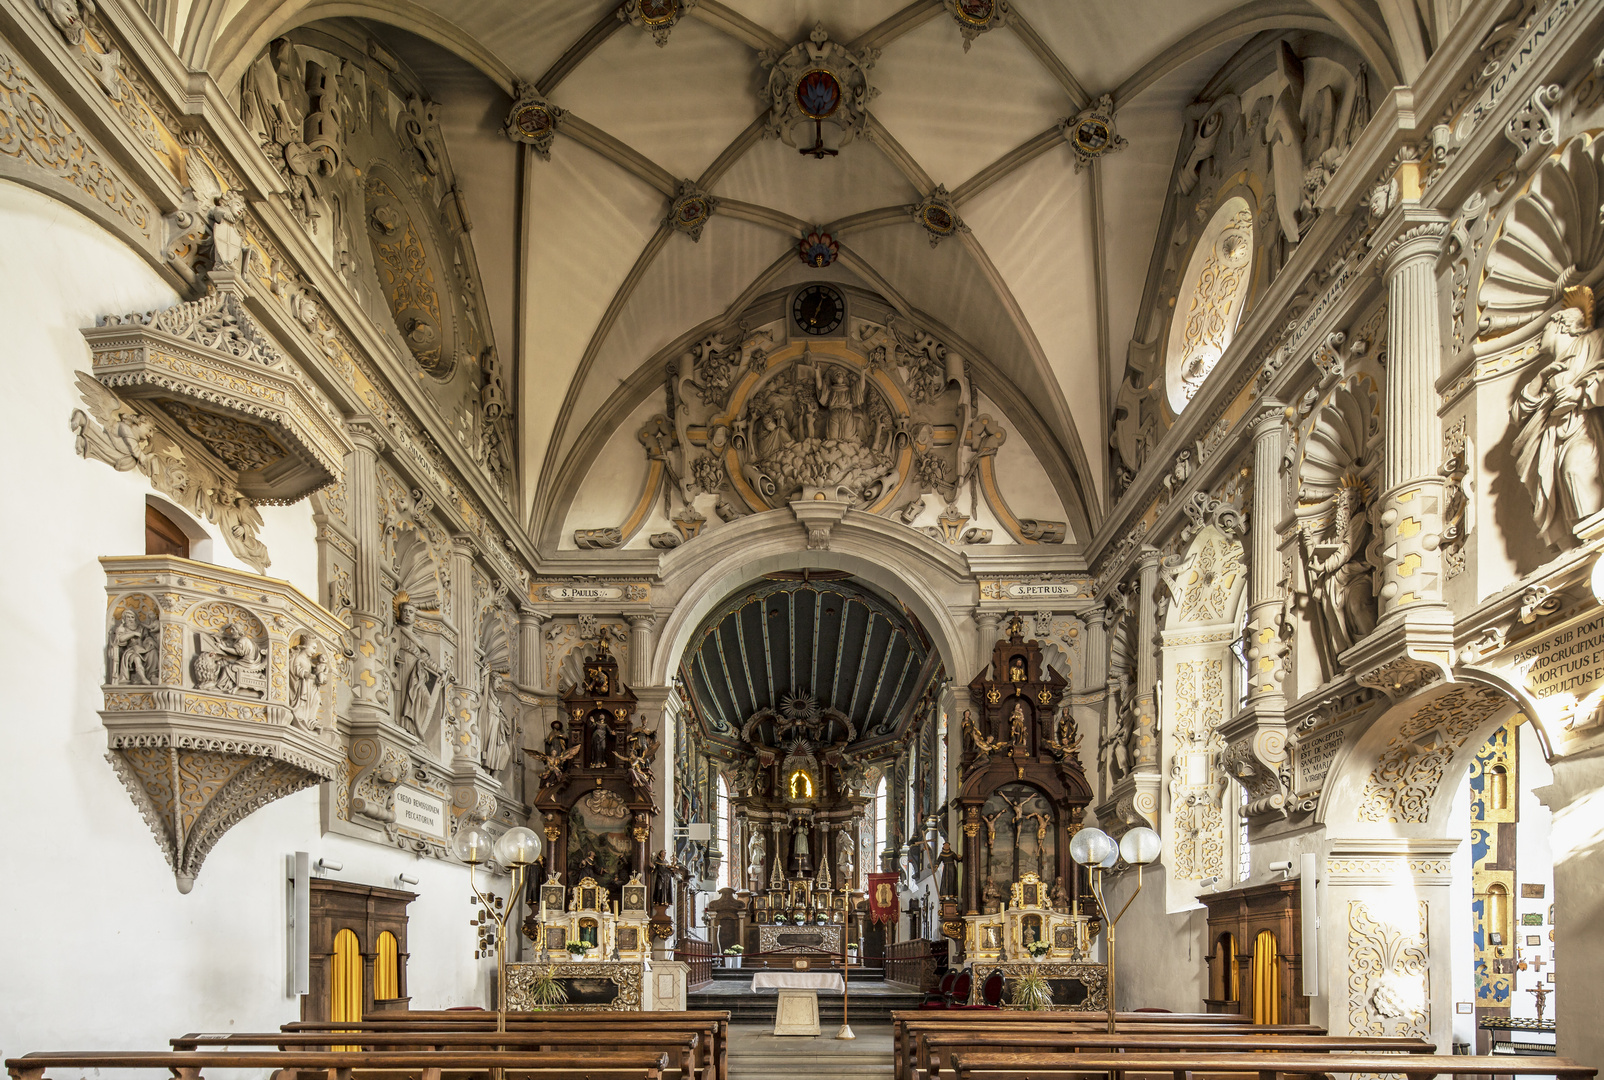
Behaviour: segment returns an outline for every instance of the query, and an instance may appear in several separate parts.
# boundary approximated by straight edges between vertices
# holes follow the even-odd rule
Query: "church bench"
[[[341,1034],[338,1044],[368,1048],[456,1051],[474,1049],[532,1050],[564,1049],[573,1054],[579,1048],[668,1052],[682,1080],[698,1080],[697,1051],[704,1041],[699,1033],[610,1029],[603,1031],[549,1031],[465,1032],[461,1031]],[[329,1033],[263,1033],[191,1034],[169,1040],[175,1050],[190,1051],[206,1048],[274,1047],[285,1051],[329,1048],[331,1041]],[[711,1080],[711,1073],[704,1068],[701,1072],[702,1080]]]
[[[1061,1010],[1035,1011],[988,1010],[944,1012],[938,1017],[929,1012],[908,1010],[893,1012],[894,1076],[902,1080],[910,1080],[917,1055],[917,1042],[923,1033],[941,1032],[1014,1031],[1024,1026],[1033,1032],[1106,1032],[1106,1013],[1086,1013]],[[1205,1032],[1223,1035],[1233,1034],[1324,1035],[1327,1029],[1316,1025],[1257,1025],[1241,1022],[1240,1016],[1227,1014],[1215,1016],[1216,1023],[1207,1024],[1191,1021],[1174,1024],[1161,1023],[1153,1019],[1177,1014],[1135,1014],[1117,1013],[1117,1027],[1123,1031],[1177,1035],[1191,1035]],[[1126,1021],[1128,1016],[1140,1016],[1140,1021]]]
[[[702,1067],[712,1069],[715,1080],[727,1080],[729,1010],[688,1010],[682,1011],[624,1012],[609,1011],[591,1012],[509,1012],[506,1016],[507,1030],[573,1030],[598,1031],[611,1028],[626,1031],[688,1031],[702,1035]],[[282,1032],[398,1032],[495,1030],[496,1013],[482,1010],[411,1011],[382,1013],[387,1019],[349,1022],[303,1021],[282,1024]]]
[[[1052,1080],[1058,1078],[1105,1076],[1110,1080],[1133,1080],[1137,1076],[1168,1080],[1188,1080],[1245,1075],[1256,1080],[1280,1080],[1288,1076],[1335,1074],[1384,1074],[1424,1080],[1441,1075],[1454,1076],[1543,1075],[1565,1080],[1582,1080],[1596,1076],[1596,1069],[1565,1058],[1549,1057],[1366,1054],[1252,1053],[1201,1053],[1195,1051],[1169,1054],[1141,1053],[1031,1054],[971,1053],[958,1055],[952,1066],[958,1080]]]
[[[996,1030],[959,1033],[923,1033],[916,1044],[913,1076],[918,1080],[953,1080],[950,1070],[943,1075],[943,1063],[969,1052],[1053,1053],[1087,1051],[1226,1053],[1251,1051],[1323,1053],[1352,1052],[1376,1052],[1430,1054],[1437,1052],[1435,1044],[1421,1039],[1354,1036],[1265,1035],[1261,1034],[1225,1035],[1208,1033],[1204,1028],[1182,1035],[1159,1035],[1137,1032],[1046,1033],[1016,1029],[1005,1031]]]
[[[47,1074],[63,1070],[152,1069],[180,1080],[201,1080],[204,1069],[243,1069],[270,1070],[274,1080],[399,1080],[444,1080],[448,1077],[489,1077],[494,1069],[507,1080],[580,1080],[660,1080],[669,1063],[667,1053],[597,1052],[580,1054],[497,1051],[320,1052],[247,1050],[214,1052],[59,1052],[37,1053],[5,1060],[11,1080],[52,1080]]]

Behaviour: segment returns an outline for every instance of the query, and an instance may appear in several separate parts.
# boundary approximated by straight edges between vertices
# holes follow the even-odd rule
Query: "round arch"
[[[667,685],[693,632],[713,607],[747,582],[767,573],[808,568],[842,570],[854,574],[905,605],[931,636],[931,644],[955,680],[973,674],[974,628],[962,626],[954,607],[973,604],[960,556],[930,538],[872,515],[850,510],[830,531],[828,550],[806,548],[805,531],[789,511],[779,510],[746,517],[668,555],[663,561],[664,592],[677,599],[657,641],[649,668],[653,685]]]

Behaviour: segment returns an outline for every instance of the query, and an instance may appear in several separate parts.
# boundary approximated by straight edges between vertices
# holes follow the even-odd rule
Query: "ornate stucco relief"
[[[1430,987],[1427,924],[1429,906],[1426,900],[1412,901],[1401,897],[1380,902],[1349,900],[1347,916],[1349,1031],[1363,1035],[1426,1038],[1431,1034]]]
[[[1486,687],[1461,685],[1447,691],[1409,716],[1387,742],[1364,788],[1357,816],[1365,822],[1425,823],[1449,761],[1480,726],[1510,699]]]

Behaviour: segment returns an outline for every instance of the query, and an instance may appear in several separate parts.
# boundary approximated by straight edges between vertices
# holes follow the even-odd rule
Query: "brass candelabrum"
[[[1070,841],[1070,855],[1075,862],[1089,868],[1091,873],[1091,888],[1106,927],[1107,948],[1105,990],[1108,1016],[1107,1025],[1109,1034],[1116,1032],[1116,989],[1115,956],[1116,926],[1142,889],[1142,867],[1157,860],[1162,849],[1161,839],[1154,830],[1140,826],[1127,831],[1118,842],[1097,828],[1082,828],[1075,832]],[[1105,872],[1113,868],[1123,856],[1125,862],[1137,868],[1137,887],[1116,915],[1111,914],[1104,897],[1103,880]]]
[[[497,1032],[506,1032],[506,954],[507,924],[520,896],[526,872],[542,855],[542,842],[536,833],[525,827],[513,827],[496,839],[479,824],[464,824],[459,830],[453,846],[458,857],[470,866],[470,886],[475,896],[494,921],[496,934],[497,1008]],[[511,871],[511,887],[507,903],[501,908],[477,886],[475,875],[477,866],[493,860]]]

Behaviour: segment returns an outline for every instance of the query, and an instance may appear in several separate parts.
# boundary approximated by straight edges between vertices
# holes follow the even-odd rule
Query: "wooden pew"
[[[201,1080],[202,1069],[270,1069],[283,1080],[296,1080],[301,1073],[323,1074],[315,1080],[355,1080],[359,1077],[430,1080],[452,1077],[489,1077],[494,1069],[510,1080],[567,1080],[579,1074],[593,1080],[660,1080],[668,1064],[668,1054],[595,1052],[583,1054],[478,1051],[340,1052],[270,1051],[180,1052],[150,1052],[36,1053],[6,1060],[6,1068],[12,1080],[47,1080],[47,1071],[75,1070],[138,1069],[159,1070],[181,1080]]]
[[[1112,1080],[1126,1080],[1137,1075],[1177,1080],[1244,1074],[1257,1080],[1278,1080],[1287,1075],[1332,1074],[1389,1074],[1424,1080],[1439,1076],[1551,1075],[1563,1080],[1585,1080],[1596,1075],[1596,1069],[1565,1058],[1551,1057],[1362,1054],[1250,1053],[1190,1053],[959,1054],[953,1065],[957,1080],[1045,1080],[1101,1074]]]
[[[964,1053],[1061,1053],[1074,1051],[1175,1052],[1213,1053],[1258,1051],[1319,1053],[1374,1052],[1435,1054],[1436,1044],[1420,1039],[1355,1036],[1266,1035],[1262,1034],[1222,1035],[1203,1027],[1182,1035],[1147,1034],[1140,1031],[1110,1034],[1105,1031],[1080,1033],[1044,1033],[1016,1028],[1009,1030],[922,1033],[916,1045],[913,1075],[919,1080],[952,1080],[951,1071],[943,1073],[943,1064]]]
[[[893,1012],[894,1076],[902,1080],[911,1080],[919,1035],[923,1032],[1010,1031],[1025,1025],[1033,1032],[1043,1031],[1080,1032],[1106,1031],[1106,1013],[1087,1013],[1064,1010],[1033,1011],[977,1010],[899,1010]],[[1119,1013],[1116,1018],[1120,1030],[1166,1034],[1189,1035],[1207,1031],[1216,1034],[1243,1034],[1324,1035],[1325,1028],[1315,1025],[1255,1025],[1241,1022],[1240,1015],[1228,1014],[1215,1016],[1216,1023],[1206,1025],[1192,1018],[1177,1024],[1162,1023],[1162,1019],[1177,1014]],[[1123,1018],[1131,1016],[1142,1018],[1129,1021]],[[1193,1016],[1211,1014],[1179,1014]]]
[[[571,1054],[583,1048],[669,1053],[682,1080],[698,1080],[697,1051],[703,1040],[697,1032],[666,1032],[609,1029],[602,1031],[545,1031],[397,1033],[342,1035],[340,1045],[374,1048],[424,1050],[516,1050],[529,1051],[562,1049]],[[276,1033],[190,1034],[169,1040],[176,1051],[191,1051],[204,1048],[231,1049],[246,1047],[266,1047],[284,1050],[313,1050],[330,1048],[330,1036],[326,1033]],[[706,1080],[711,1080],[711,1071],[704,1069],[700,1075]]]
[[[619,1012],[511,1012],[507,1014],[508,1030],[593,1029],[617,1028],[622,1030],[689,1031],[703,1035],[703,1065],[712,1069],[715,1080],[728,1080],[728,1038],[729,1012],[725,1010],[693,1010],[685,1011]],[[496,1013],[478,1010],[418,1011],[379,1013],[387,1019],[350,1022],[304,1021],[282,1025],[281,1030],[288,1032],[374,1032],[471,1031],[495,1030]]]

